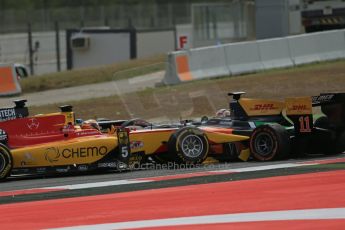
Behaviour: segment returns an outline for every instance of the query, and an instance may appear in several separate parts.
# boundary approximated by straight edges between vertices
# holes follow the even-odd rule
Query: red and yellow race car
[[[19,174],[28,174],[37,173],[44,174],[54,172],[86,171],[101,168],[126,168],[129,160],[129,142],[127,132],[119,128],[115,134],[104,134],[88,123],[81,125],[76,125],[74,115],[71,106],[61,106],[61,112],[42,115],[29,116],[28,109],[25,105],[26,100],[15,101],[16,106],[12,108],[4,108],[0,109],[0,179],[4,179],[10,175]]]

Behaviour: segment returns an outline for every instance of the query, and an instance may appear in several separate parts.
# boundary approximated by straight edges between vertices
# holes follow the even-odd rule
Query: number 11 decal
[[[310,117],[308,116],[300,116],[299,118],[300,126],[300,130],[298,130],[302,133],[304,133],[311,132],[310,123]]]

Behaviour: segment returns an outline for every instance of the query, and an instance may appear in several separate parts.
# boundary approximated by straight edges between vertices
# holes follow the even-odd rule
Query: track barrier
[[[13,64],[0,64],[0,96],[7,96],[16,95],[21,93],[21,87],[16,73],[15,68]]]
[[[164,82],[166,84],[177,84],[183,82],[202,79],[251,73],[274,68],[280,68],[296,66],[315,62],[333,60],[345,58],[345,29],[298,35],[279,38],[261,40],[235,43],[172,52],[168,54],[168,62]]]

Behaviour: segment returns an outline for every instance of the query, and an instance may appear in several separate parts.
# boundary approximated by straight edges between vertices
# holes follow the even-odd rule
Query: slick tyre
[[[337,153],[341,153],[345,152],[345,131],[343,131],[339,137],[338,136],[336,147],[336,151]]]
[[[335,155],[339,153],[337,147],[337,138],[336,131],[331,128],[331,124],[327,116],[322,116],[318,118],[317,118],[314,123],[314,127],[324,129],[330,131],[326,135],[318,136],[317,135],[313,141],[312,149],[312,153],[322,154],[329,155]]]
[[[176,163],[191,164],[199,164],[203,162],[207,157],[209,150],[209,144],[207,139],[204,133],[200,130],[196,128],[192,127],[186,127],[179,130],[174,134],[170,138],[168,142],[168,148],[169,152],[174,158]]]
[[[256,160],[261,161],[268,161],[285,158],[290,152],[290,140],[289,136],[287,132],[281,125],[277,124],[269,124],[260,126],[254,130],[251,136],[250,143],[250,149],[252,157]]]
[[[329,120],[326,116],[322,116],[318,118],[317,118],[314,123],[314,127],[322,128],[324,129],[328,129],[330,128],[330,124]]]
[[[0,145],[0,181],[2,181],[6,179],[10,174],[13,166],[13,162],[12,157],[10,151],[5,145],[1,144]]]

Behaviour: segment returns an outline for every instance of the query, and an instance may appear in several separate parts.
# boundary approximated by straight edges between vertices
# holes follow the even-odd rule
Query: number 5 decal
[[[127,158],[129,154],[127,146],[123,146],[121,149],[122,154],[120,155],[124,158]]]

